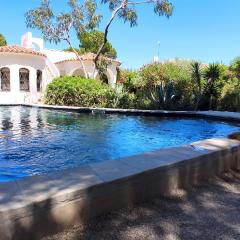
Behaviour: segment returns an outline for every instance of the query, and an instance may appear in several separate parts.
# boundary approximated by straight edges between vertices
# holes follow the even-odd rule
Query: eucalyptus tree
[[[108,4],[109,8],[111,12],[112,13],[110,18],[106,25],[104,32],[104,40],[97,53],[95,59],[95,64],[97,67],[97,63],[102,52],[104,48],[108,41],[108,35],[110,27],[113,22],[115,18],[120,17],[118,18],[123,19],[124,22],[129,22],[131,27],[136,26],[137,24],[137,17],[138,19],[137,11],[136,7],[140,5],[152,5],[154,9],[154,11],[157,15],[162,16],[170,17],[172,15],[173,7],[172,3],[168,0],[115,0],[102,0],[103,5],[104,4]]]
[[[84,72],[86,78],[88,75],[86,70],[81,58],[76,50],[73,46],[71,39],[70,32],[75,29],[76,34],[94,29],[99,23],[101,19],[100,15],[96,14],[97,5],[95,0],[85,0],[81,5],[78,0],[68,0],[68,5],[70,8],[70,12],[63,12],[59,14],[54,13],[50,5],[50,0],[42,0],[40,5],[37,9],[30,10],[25,14],[27,27],[37,29],[41,31],[45,40],[57,44],[62,41],[66,42],[76,55],[77,58],[80,62]]]

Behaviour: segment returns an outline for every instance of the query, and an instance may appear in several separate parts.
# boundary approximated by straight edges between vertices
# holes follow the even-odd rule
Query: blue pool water
[[[225,136],[231,132],[239,130],[240,124],[228,123],[203,119],[171,118],[144,116],[104,115],[96,115],[81,113],[71,113],[23,107],[0,107],[0,182],[14,180],[28,176],[71,168],[90,163],[104,161],[142,153],[147,151],[189,143],[199,140],[208,138]]]

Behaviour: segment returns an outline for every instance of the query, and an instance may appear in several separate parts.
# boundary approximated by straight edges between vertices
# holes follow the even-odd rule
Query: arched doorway
[[[85,75],[83,69],[77,69],[73,71],[72,76],[76,76],[85,77]]]
[[[101,74],[101,77],[98,72],[95,78],[96,79],[101,81],[106,84],[109,84],[109,78],[108,74],[105,73]]]

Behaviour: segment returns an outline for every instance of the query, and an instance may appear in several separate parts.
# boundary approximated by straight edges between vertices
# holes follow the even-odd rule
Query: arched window
[[[1,87],[1,91],[10,91],[10,69],[5,67],[3,68],[1,68],[0,71],[0,79]]]
[[[28,91],[30,90],[29,77],[29,70],[25,68],[21,68],[19,71],[19,75],[20,87],[20,91]]]
[[[42,71],[41,70],[37,70],[37,92],[41,92],[42,90]]]

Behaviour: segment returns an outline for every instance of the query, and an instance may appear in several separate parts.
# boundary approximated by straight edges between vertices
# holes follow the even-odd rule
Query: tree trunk
[[[80,63],[81,63],[81,66],[83,70],[85,77],[86,78],[88,78],[88,74],[87,74],[85,66],[81,58],[78,53],[73,47],[71,43],[70,39],[66,39],[66,40],[70,47],[72,49]]]
[[[114,19],[120,10],[123,9],[127,6],[128,2],[128,0],[124,0],[118,8],[114,10],[110,19],[108,23],[105,28],[104,35],[104,40],[97,53],[94,60],[95,68],[94,73],[95,73],[97,65],[97,63],[99,59],[100,55],[108,40],[108,35],[109,29]]]

